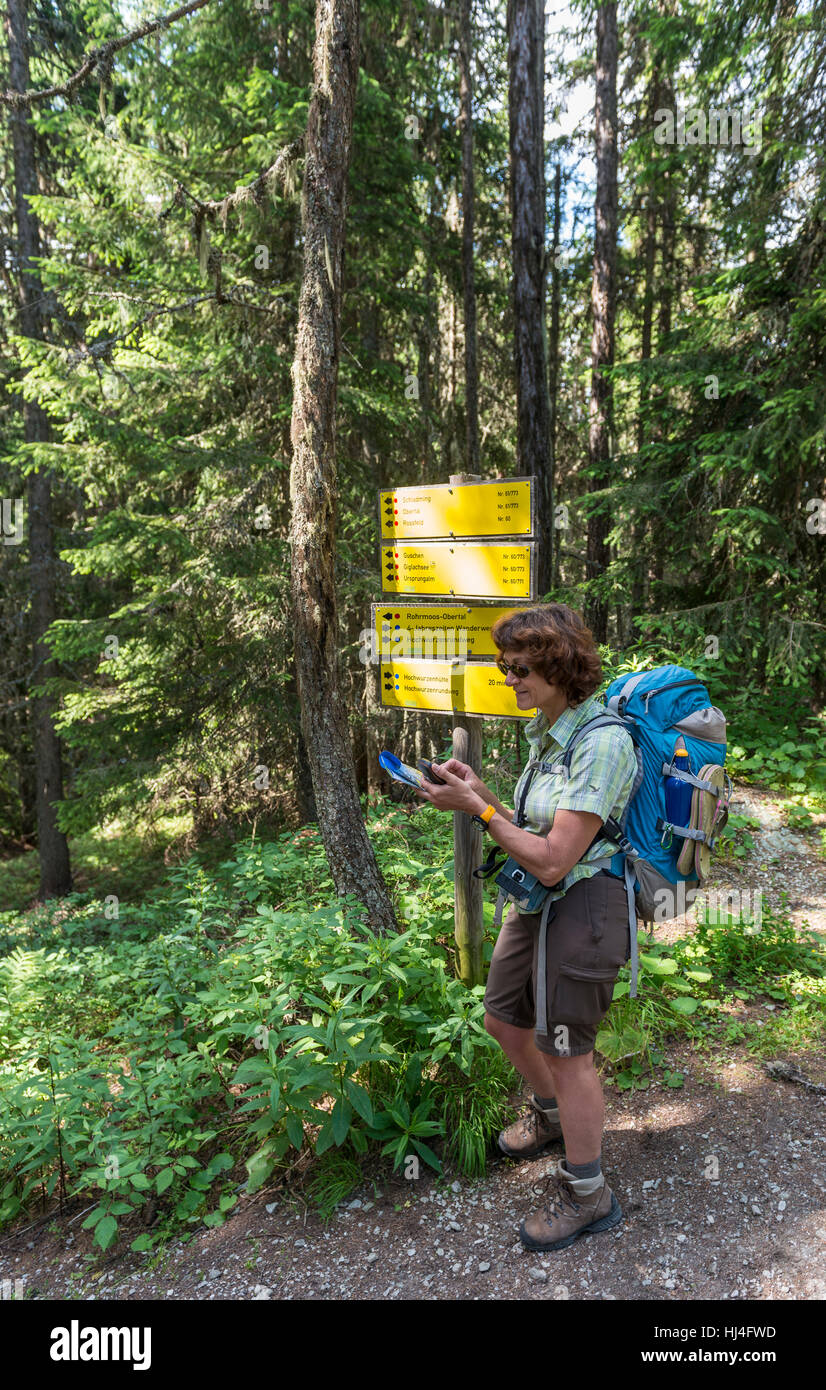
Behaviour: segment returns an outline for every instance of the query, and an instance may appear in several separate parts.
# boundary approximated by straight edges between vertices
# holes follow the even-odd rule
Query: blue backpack
[[[733,786],[724,769],[726,749],[726,720],[722,712],[711,704],[706,686],[692,671],[675,665],[666,665],[615,679],[602,697],[607,708],[576,731],[561,760],[568,771],[575,746],[588,731],[617,723],[632,736],[637,759],[637,773],[628,802],[619,822],[609,817],[598,836],[618,845],[609,870],[625,880],[629,912],[631,979],[630,996],[635,998],[638,969],[637,917],[648,923],[665,921],[686,912],[706,874],[709,855],[726,820]],[[693,785],[691,825],[678,827],[666,821],[665,780],[673,775]],[[673,764],[676,746],[685,747],[698,774],[680,772]],[[679,870],[677,860],[691,865],[686,873]],[[693,841],[697,851],[695,855],[685,841]]]

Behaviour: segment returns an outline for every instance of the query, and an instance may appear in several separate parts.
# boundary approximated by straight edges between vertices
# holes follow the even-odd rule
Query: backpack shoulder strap
[[[624,823],[630,804],[643,780],[644,772],[641,753],[638,747],[633,724],[624,718],[609,710],[602,714],[595,716],[584,724],[574,733],[563,757],[563,764],[569,772],[571,759],[576,746],[585,734],[597,728],[616,725],[624,729],[632,739],[637,763],[637,769],[632,787],[619,822],[610,817],[604,823],[591,845],[599,838],[604,838],[611,842],[619,845],[622,852],[626,853],[626,847],[631,848],[624,836]]]
[[[624,719],[612,712],[606,711],[605,713],[594,716],[575,731],[568,745],[562,758],[562,765],[569,771],[574,750],[583,737],[588,733],[602,727],[618,726],[627,730],[633,739],[633,733]]]
[[[624,711],[628,701],[636,688],[642,680],[649,672],[645,670],[636,673],[628,678],[619,692],[608,701],[608,708],[617,712],[620,716],[624,716]]]

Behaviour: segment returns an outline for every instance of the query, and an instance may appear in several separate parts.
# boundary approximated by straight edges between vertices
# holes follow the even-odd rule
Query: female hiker
[[[632,791],[637,765],[632,738],[621,727],[602,727],[584,735],[573,751],[568,778],[557,765],[576,730],[605,709],[593,696],[601,677],[600,658],[590,633],[578,614],[563,604],[551,604],[503,616],[491,630],[501,658],[498,662],[521,710],[539,709],[525,730],[533,757],[517,783],[514,796],[523,829],[514,824],[514,811],[505,807],[469,766],[455,759],[433,766],[446,785],[426,783],[420,794],[440,810],[467,812],[480,818],[497,844],[552,891],[547,930],[545,973],[546,1018],[536,1016],[538,949],[540,914],[523,915],[512,905],[496,941],[485,992],[485,1026],[534,1090],[526,1113],[498,1136],[500,1150],[517,1160],[534,1156],[555,1140],[563,1139],[565,1156],[551,1176],[544,1207],[523,1220],[519,1233],[525,1247],[537,1250],[563,1249],[584,1233],[608,1229],[622,1220],[621,1208],[601,1172],[601,1145],[604,1116],[603,1091],[592,1060],[596,1032],[611,1003],[614,980],[630,953],[628,906],[624,881],[604,867],[615,847],[598,834],[608,816],[620,819]]]

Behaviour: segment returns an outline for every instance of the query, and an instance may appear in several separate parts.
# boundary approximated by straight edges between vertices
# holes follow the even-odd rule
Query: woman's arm
[[[590,845],[602,823],[601,817],[591,812],[557,810],[551,831],[545,837],[512,825],[512,812],[501,813],[497,810],[488,823],[488,830],[497,844],[544,885],[550,887],[560,881],[579,860]],[[445,786],[426,783],[418,794],[440,809],[480,814],[488,804],[496,804],[490,796],[480,795],[468,781],[452,772],[449,764],[434,765],[439,775],[445,778]]]
[[[542,884],[549,887],[556,885],[581,858],[593,841],[603,822],[595,813],[556,810],[552,828],[546,837],[514,826],[497,815],[493,816],[488,823],[488,830],[499,845],[522,866],[537,877]]]

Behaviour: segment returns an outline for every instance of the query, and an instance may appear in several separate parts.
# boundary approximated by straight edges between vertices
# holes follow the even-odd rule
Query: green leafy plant
[[[760,829],[760,823],[753,817],[731,812],[725,826],[718,837],[716,853],[723,859],[730,857],[742,859],[755,849],[755,843],[750,831]]]
[[[270,844],[240,844],[208,874],[192,862],[172,869],[163,885],[109,923],[94,898],[38,908],[29,917],[2,921],[7,952],[0,960],[0,1220],[11,1223],[52,1202],[57,1213],[81,1209],[97,1250],[109,1252],[121,1238],[149,1257],[170,1239],[225,1222],[238,1204],[240,1171],[248,1194],[287,1182],[300,1154],[311,1160],[302,1181],[318,1211],[328,1212],[353,1186],[367,1156],[398,1170],[413,1156],[440,1174],[446,1162],[471,1177],[483,1174],[492,1137],[507,1121],[516,1074],[484,1025],[483,988],[467,989],[453,976],[452,885],[443,872],[452,854],[449,822],[428,807],[411,818],[402,808],[376,819],[375,832],[381,864],[409,916],[406,930],[390,938],[373,934],[356,902],[326,902],[317,837],[298,835]],[[775,997],[781,1006],[763,1036],[812,1038],[825,1013],[823,945],[765,907],[761,932],[740,923],[699,923],[690,937],[667,946],[641,939],[639,997],[629,999],[629,970],[622,969],[596,1045],[612,1082],[622,1088],[682,1084],[667,1058],[671,1039],[685,1037],[702,1048],[734,1021],[726,1012],[743,997]],[[751,1048],[766,1045],[745,1021],[743,1042]]]

